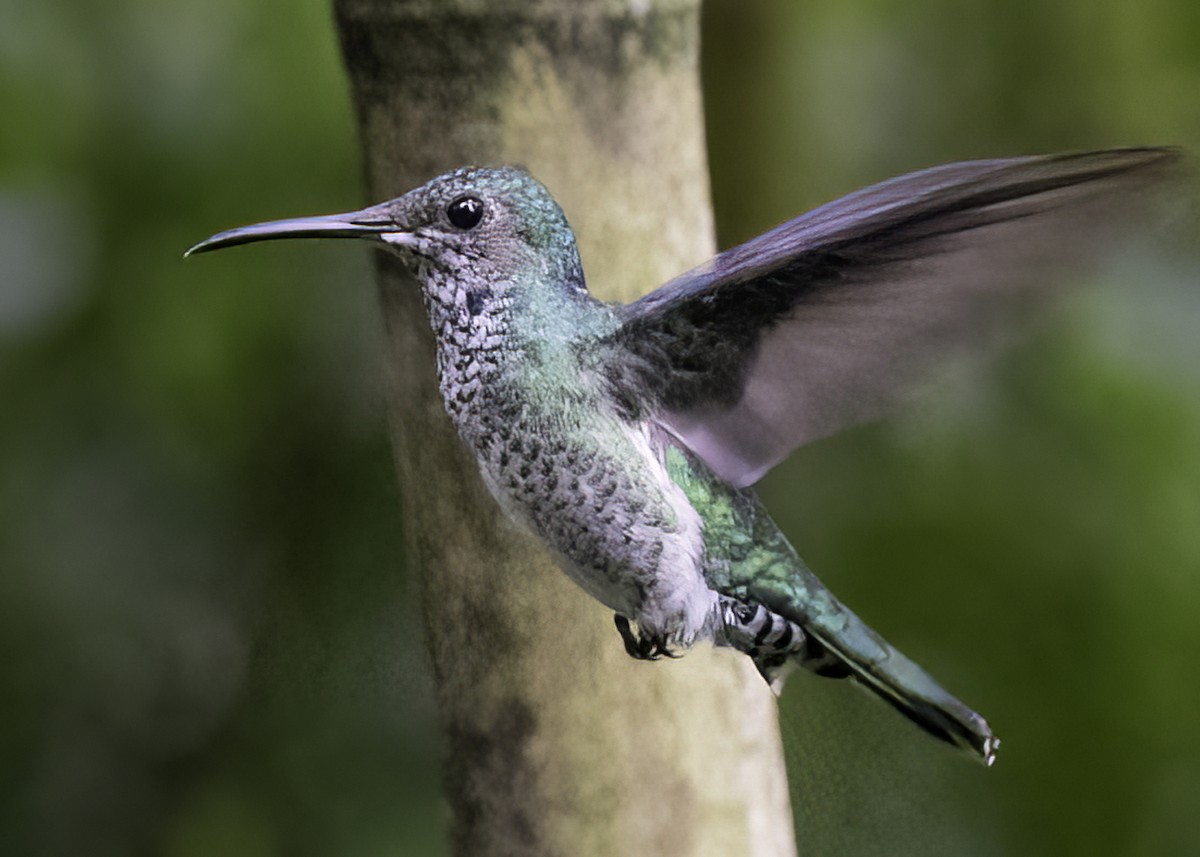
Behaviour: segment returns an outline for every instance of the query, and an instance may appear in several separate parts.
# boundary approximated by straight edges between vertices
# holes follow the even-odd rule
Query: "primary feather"
[[[623,309],[623,325],[610,337],[609,376],[616,395],[634,413],[649,414],[678,437],[722,477],[739,486],[750,485],[797,446],[875,417],[904,396],[926,371],[957,350],[1003,336],[1032,304],[1043,300],[1104,246],[1110,227],[1132,221],[1129,206],[1141,190],[1157,183],[1178,158],[1172,149],[1126,149],[1090,153],[965,162],[920,171],[872,186],[809,212],[717,257]]]

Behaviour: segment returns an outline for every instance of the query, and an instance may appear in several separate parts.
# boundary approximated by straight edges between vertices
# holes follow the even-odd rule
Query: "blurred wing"
[[[731,250],[624,308],[623,324],[607,341],[605,372],[617,397],[630,412],[657,420],[692,449],[722,477],[741,487],[752,483],[797,446],[874,417],[905,395],[926,371],[958,349],[974,348],[1011,328],[1027,308],[1101,250],[1113,227],[1134,219],[1129,207],[1141,191],[1161,181],[1180,157],[1173,149],[1125,149],[1079,154],[956,163],[898,177],[831,202]]]

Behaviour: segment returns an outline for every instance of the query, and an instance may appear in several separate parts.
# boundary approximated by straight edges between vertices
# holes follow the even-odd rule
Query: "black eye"
[[[483,202],[476,197],[466,196],[456,200],[447,207],[446,213],[451,224],[460,229],[465,230],[471,229],[479,223],[483,215]]]

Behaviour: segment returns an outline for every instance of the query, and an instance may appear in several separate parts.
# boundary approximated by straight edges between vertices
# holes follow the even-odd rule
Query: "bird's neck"
[[[548,282],[543,271],[534,271],[482,287],[450,278],[441,284],[427,283],[426,303],[438,346],[437,362],[441,391],[448,411],[465,434],[471,425],[481,425],[489,414],[513,406],[542,412],[553,420],[581,394],[580,348],[588,341],[611,332],[617,323],[613,309],[588,295],[579,278],[578,282]]]

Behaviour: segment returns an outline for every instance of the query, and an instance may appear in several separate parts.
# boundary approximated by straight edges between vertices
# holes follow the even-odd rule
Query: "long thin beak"
[[[376,236],[385,233],[405,233],[405,229],[395,221],[388,207],[384,204],[370,207],[359,211],[331,215],[296,218],[265,222],[227,230],[216,234],[196,244],[185,252],[185,257],[222,248],[259,241],[292,238],[360,238]]]

